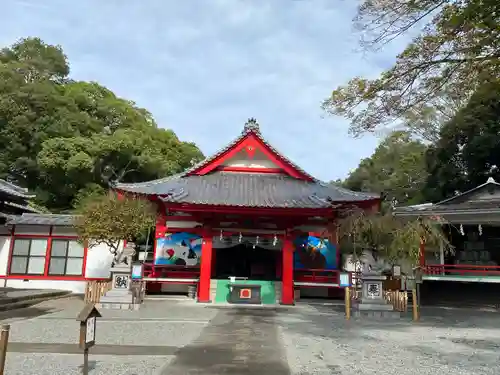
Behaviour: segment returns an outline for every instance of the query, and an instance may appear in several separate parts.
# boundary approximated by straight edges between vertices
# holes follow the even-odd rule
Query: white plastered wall
[[[11,238],[10,229],[4,226],[0,226],[0,276],[5,276],[7,272],[8,261],[10,248]],[[2,283],[0,286],[4,286]]]
[[[48,289],[67,290],[76,293],[84,293],[87,281],[85,280],[51,280],[49,276],[45,279],[30,279],[28,275],[26,279],[11,279],[3,280],[7,287],[18,288],[41,289]],[[84,278],[108,278],[110,275],[110,270],[113,257],[109,249],[106,245],[98,245],[88,249],[85,269],[84,274]],[[5,276],[7,272],[10,248],[10,235],[7,230],[7,235],[0,231],[0,276]],[[47,226],[23,225],[25,226],[16,226],[15,230],[15,234],[30,235],[30,234],[41,235],[49,235],[51,227]],[[75,228],[67,227],[52,227],[52,234],[62,236],[76,236]],[[123,242],[120,247],[123,248]]]
[[[268,158],[265,154],[258,150],[256,150],[254,156],[250,159],[248,155],[243,149],[235,155],[224,163],[224,166],[231,167],[261,168],[277,168],[278,166]]]
[[[103,244],[102,244],[88,248],[87,255],[87,261],[85,271],[85,278],[106,278],[110,277],[110,270],[113,257],[109,249],[109,247]],[[123,248],[123,242],[119,249]]]

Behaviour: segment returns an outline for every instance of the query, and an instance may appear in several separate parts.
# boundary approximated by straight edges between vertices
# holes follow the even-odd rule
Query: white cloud
[[[39,36],[47,42],[62,45],[70,60],[74,78],[97,81],[151,111],[161,126],[172,128],[183,139],[194,141],[208,154],[215,151],[239,133],[247,117],[256,117],[261,124],[264,135],[281,150],[309,172],[325,180],[343,177],[374,149],[376,139],[368,136],[357,141],[347,135],[347,122],[340,118],[323,117],[319,104],[336,86],[357,75],[376,75],[380,69],[394,58],[394,48],[370,61],[355,53],[357,37],[352,31],[351,20],[354,15],[356,2],[343,0],[292,1],[288,0],[236,0],[144,1],[120,0],[73,2],[62,0],[45,0],[41,8],[38,1],[20,0],[3,5],[4,21],[0,43],[6,46],[22,36]]]

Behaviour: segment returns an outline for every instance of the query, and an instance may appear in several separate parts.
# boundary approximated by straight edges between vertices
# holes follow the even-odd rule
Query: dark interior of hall
[[[213,249],[216,253],[215,262],[215,273],[214,278],[219,279],[226,279],[231,276],[247,278],[255,280],[266,280],[273,281],[278,280],[277,273],[277,265],[280,258],[280,251],[264,249],[249,243],[244,243],[232,247]]]

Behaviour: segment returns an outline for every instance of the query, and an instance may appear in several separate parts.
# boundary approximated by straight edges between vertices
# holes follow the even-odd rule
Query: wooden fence
[[[384,297],[387,302],[392,304],[394,306],[394,310],[396,311],[403,312],[407,312],[408,308],[408,295],[406,291],[388,290],[389,291],[384,291]]]
[[[101,281],[91,281],[87,282],[84,298],[85,303],[99,303],[101,298],[107,291],[111,289],[111,281],[107,280]]]

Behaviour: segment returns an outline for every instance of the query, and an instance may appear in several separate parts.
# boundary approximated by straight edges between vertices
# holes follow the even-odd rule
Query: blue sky
[[[0,29],[0,46],[10,45],[21,37],[38,36],[48,43],[61,45],[69,58],[72,78],[96,81],[151,112],[161,127],[173,129],[182,140],[194,141],[207,156],[216,151],[240,133],[247,118],[254,117],[260,122],[262,134],[279,150],[313,175],[326,181],[344,177],[365,157],[372,153],[378,141],[372,135],[353,140],[347,133],[348,124],[344,119],[325,115],[320,108],[321,103],[335,87],[358,75],[374,77],[383,69],[391,65],[399,49],[396,44],[375,55],[361,54],[357,44],[359,36],[353,30],[351,21],[356,11],[357,0],[89,0],[7,0],[2,5],[2,25]]]

